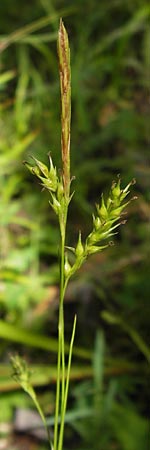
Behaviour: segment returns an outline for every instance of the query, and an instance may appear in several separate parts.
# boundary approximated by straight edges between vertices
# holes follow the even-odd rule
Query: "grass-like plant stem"
[[[63,403],[62,402],[61,420],[59,438],[57,450],[62,450],[63,444],[64,427],[65,421],[65,416],[67,404],[68,395],[69,383],[70,377],[71,363],[73,350],[73,346],[75,334],[76,326],[76,317],[75,315],[73,326],[72,334],[71,338],[69,356],[68,361],[68,365],[67,372],[65,389]]]
[[[63,236],[61,236],[61,250],[60,273],[60,297],[59,308],[58,331],[58,348],[57,371],[57,376],[56,399],[55,416],[54,437],[54,450],[57,450],[58,430],[58,420],[59,414],[61,414],[62,413],[64,397],[65,385],[65,360],[64,337],[64,307],[63,309],[64,296],[65,292],[64,291],[64,259],[65,241]],[[61,396],[61,413],[60,410],[60,394]]]
[[[61,143],[62,165],[62,174],[59,175],[50,155],[49,156],[49,167],[42,162],[33,157],[34,165],[27,162],[25,164],[32,174],[37,176],[40,180],[43,188],[48,190],[50,197],[50,204],[58,218],[60,233],[60,292],[58,322],[58,343],[57,366],[56,400],[55,405],[54,436],[53,443],[50,438],[49,431],[45,417],[38,402],[38,400],[29,381],[29,373],[24,362],[17,358],[13,358],[13,364],[15,371],[15,378],[32,398],[38,410],[48,434],[48,439],[51,450],[63,450],[63,445],[65,418],[67,403],[73,347],[76,325],[76,316],[74,320],[68,356],[68,360],[67,365],[65,359],[65,338],[64,315],[64,298],[69,279],[73,276],[90,255],[104,250],[111,243],[107,240],[114,235],[120,225],[126,222],[122,217],[125,208],[129,202],[125,200],[130,191],[130,186],[136,181],[132,180],[123,190],[121,187],[121,182],[120,178],[112,183],[111,189],[107,200],[102,194],[100,204],[96,204],[96,212],[93,216],[93,226],[91,231],[83,243],[80,230],[76,247],[66,247],[66,230],[69,204],[71,200],[70,187],[71,182],[70,171],[70,132],[71,110],[71,82],[70,59],[70,51],[67,33],[61,19],[58,35],[58,49],[60,80],[61,100]],[[74,256],[74,260],[71,265],[68,258],[68,250],[72,251]]]
[[[61,239],[60,258],[60,297],[59,308],[58,331],[58,350],[57,373],[56,401],[54,435],[54,450],[61,450],[63,445],[64,423],[68,392],[69,379],[67,374],[67,379],[65,385],[65,348],[64,325],[64,306],[63,306],[66,287],[67,287],[67,282],[65,282],[65,252],[66,228],[68,209],[70,198],[70,131],[71,109],[71,87],[70,82],[71,78],[70,63],[70,52],[68,38],[63,22],[60,19],[60,24],[58,36],[58,48],[59,66],[60,78],[61,100],[61,125],[62,123],[61,140],[62,166],[62,178],[64,199],[63,197],[64,208],[60,210],[59,219]],[[67,373],[70,372],[70,364],[72,351],[75,327],[73,327],[73,333],[70,347]],[[58,438],[58,419],[60,413],[61,418],[60,433]]]

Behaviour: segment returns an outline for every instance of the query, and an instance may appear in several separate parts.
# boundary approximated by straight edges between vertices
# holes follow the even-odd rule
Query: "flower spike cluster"
[[[35,164],[33,165],[26,161],[24,161],[25,166],[29,169],[28,170],[40,180],[42,188],[47,190],[50,194],[51,198],[50,203],[51,206],[55,212],[59,217],[59,218],[63,216],[63,212],[65,207],[67,206],[66,203],[67,201],[69,205],[69,203],[72,197],[72,195],[67,199],[66,200],[64,189],[64,184],[61,176],[58,176],[56,167],[54,167],[51,156],[49,154],[49,168],[42,162],[34,157],[31,158],[34,160]]]
[[[21,385],[24,391],[26,391],[31,397],[35,396],[33,389],[30,382],[31,372],[28,368],[25,360],[24,360],[17,355],[15,356],[11,356],[11,361],[13,369],[13,371],[12,375],[13,379]]]
[[[68,248],[74,253],[75,259],[74,264],[71,266],[69,261],[67,251],[65,255],[65,277],[68,283],[69,278],[79,269],[88,256],[101,251],[110,245],[110,240],[106,244],[102,243],[116,234],[118,227],[126,222],[126,220],[122,220],[123,211],[130,202],[132,200],[125,201],[130,191],[130,186],[134,184],[136,180],[132,180],[123,190],[121,187],[121,181],[119,176],[117,182],[113,181],[111,188],[110,193],[106,201],[105,201],[102,193],[100,204],[96,204],[96,214],[93,214],[93,229],[87,237],[85,243],[82,242],[81,232],[79,232],[78,242],[77,243],[76,248],[70,247]],[[32,174],[36,175],[40,179],[42,187],[48,190],[51,196],[50,205],[59,217],[59,221],[61,222],[66,206],[66,197],[64,191],[64,184],[62,178],[57,175],[57,171],[53,164],[51,157],[49,155],[50,168],[35,158],[33,158],[35,165],[33,166],[25,161],[25,164]],[[69,203],[72,197],[70,195],[68,203]]]
[[[119,177],[117,182],[113,182],[107,201],[106,203],[102,194],[100,205],[96,205],[97,213],[95,216],[93,213],[93,229],[87,237],[85,244],[82,243],[81,234],[79,231],[79,236],[76,248],[70,248],[73,252],[75,256],[75,261],[71,268],[71,266],[69,263],[67,253],[66,256],[66,276],[68,280],[81,266],[86,259],[90,255],[101,251],[105,248],[112,244],[109,240],[107,244],[100,245],[102,242],[116,234],[116,230],[121,224],[125,224],[126,220],[121,219],[125,207],[129,204],[131,200],[124,201],[128,195],[130,191],[130,186],[134,184],[136,180],[132,180],[123,190],[120,185],[121,181]]]
[[[51,157],[49,153],[49,170],[48,167],[46,165],[34,157],[32,156],[33,161],[34,159],[35,164],[34,166],[30,164],[26,161],[23,162],[32,174],[37,176],[41,181],[42,183],[40,184],[50,192],[56,192],[57,187],[58,183],[58,180],[56,167],[53,166],[52,158]]]
[[[59,62],[60,81],[61,97],[61,122],[62,126],[61,133],[61,142],[62,164],[62,177],[64,189],[64,194],[67,199],[70,193],[70,133],[71,111],[71,80],[70,57],[70,51],[68,37],[66,30],[63,23],[62,19],[60,19],[60,26],[59,28],[57,45]]]

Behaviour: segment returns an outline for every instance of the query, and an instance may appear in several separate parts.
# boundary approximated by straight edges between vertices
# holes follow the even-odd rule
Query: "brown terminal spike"
[[[60,24],[58,36],[58,46],[59,66],[60,78],[61,100],[61,124],[62,128],[61,133],[61,146],[62,156],[63,176],[64,194],[67,200],[69,199],[70,187],[70,132],[71,110],[71,82],[70,59],[70,52],[67,32],[64,26],[62,19],[60,19]]]

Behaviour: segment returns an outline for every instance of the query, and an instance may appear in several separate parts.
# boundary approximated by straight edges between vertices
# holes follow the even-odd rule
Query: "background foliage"
[[[56,165],[60,168],[60,103],[59,80],[56,42],[59,18],[63,17],[70,38],[72,78],[72,173],[75,177],[74,186],[76,191],[71,205],[68,232],[68,246],[76,241],[79,228],[85,236],[90,229],[93,206],[103,192],[107,192],[113,179],[120,173],[124,185],[136,177],[135,193],[139,198],[129,206],[127,226],[121,228],[114,247],[91,259],[72,282],[68,290],[65,309],[67,333],[69,339],[73,314],[77,310],[78,320],[75,354],[82,352],[82,359],[74,359],[73,381],[70,394],[68,424],[66,430],[66,448],[120,450],[149,449],[149,407],[150,393],[149,382],[150,338],[149,273],[150,237],[149,218],[150,214],[149,91],[150,63],[150,30],[149,26],[150,8],[148,1],[133,0],[91,1],[32,0],[32,4],[24,2],[6,0],[0,4],[0,47],[1,55],[0,94],[0,129],[1,133],[0,152],[0,247],[1,251],[0,272],[0,334],[1,370],[0,387],[2,394],[3,420],[12,420],[13,412],[22,406],[30,408],[30,401],[17,392],[15,383],[11,380],[8,362],[10,352],[21,352],[35,368],[33,382],[39,387],[39,394],[48,415],[53,414],[53,387],[50,399],[47,390],[49,380],[55,379],[55,362],[57,326],[58,284],[59,271],[57,261],[59,237],[54,217],[49,208],[47,195],[30,176],[21,162],[32,155],[46,162],[48,151],[52,153]],[[92,351],[83,355],[81,347]]]

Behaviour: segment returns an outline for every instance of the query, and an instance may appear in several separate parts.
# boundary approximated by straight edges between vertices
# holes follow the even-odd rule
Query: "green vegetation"
[[[59,20],[62,15],[70,37],[72,82],[71,175],[77,177],[73,184],[75,194],[70,205],[67,246],[76,250],[67,250],[66,273],[69,278],[80,265],[77,261],[76,243],[87,254],[87,245],[98,246],[99,236],[92,235],[91,230],[95,223],[95,234],[100,210],[98,205],[92,221],[93,202],[100,205],[100,192],[104,192],[104,199],[110,197],[107,189],[119,173],[123,185],[127,185],[131,179],[137,178],[133,196],[138,196],[138,201],[131,203],[127,211],[130,216],[126,226],[120,226],[114,246],[92,256],[73,278],[66,292],[65,313],[65,354],[68,354],[73,318],[76,311],[78,320],[74,349],[65,433],[64,448],[108,450],[114,447],[118,450],[142,449],[147,450],[149,437],[147,420],[149,408],[149,319],[150,315],[149,296],[149,198],[149,109],[148,105],[150,68],[149,47],[150,35],[149,28],[150,2],[136,0],[132,2],[114,1],[110,2],[82,1],[76,4],[69,2],[34,0],[32,7],[23,1],[21,15],[18,0],[11,3],[7,0],[1,7],[1,34],[0,38],[1,64],[0,86],[1,98],[0,189],[0,248],[1,252],[0,271],[0,322],[1,350],[0,380],[2,421],[12,421],[14,409],[24,405],[29,409],[33,405],[22,394],[10,376],[9,353],[23,355],[34,371],[30,380],[38,392],[38,398],[51,429],[54,423],[57,339],[59,265],[58,260],[59,231],[57,227],[57,219],[49,205],[49,194],[47,190],[41,193],[38,184],[24,167],[22,161],[30,161],[30,154],[35,158],[35,167],[40,160],[45,166],[49,152],[57,168],[61,168],[60,151],[60,97],[56,43]],[[52,387],[49,398],[49,381]],[[38,448],[47,448],[44,443]],[[60,171],[57,175],[60,181]]]

